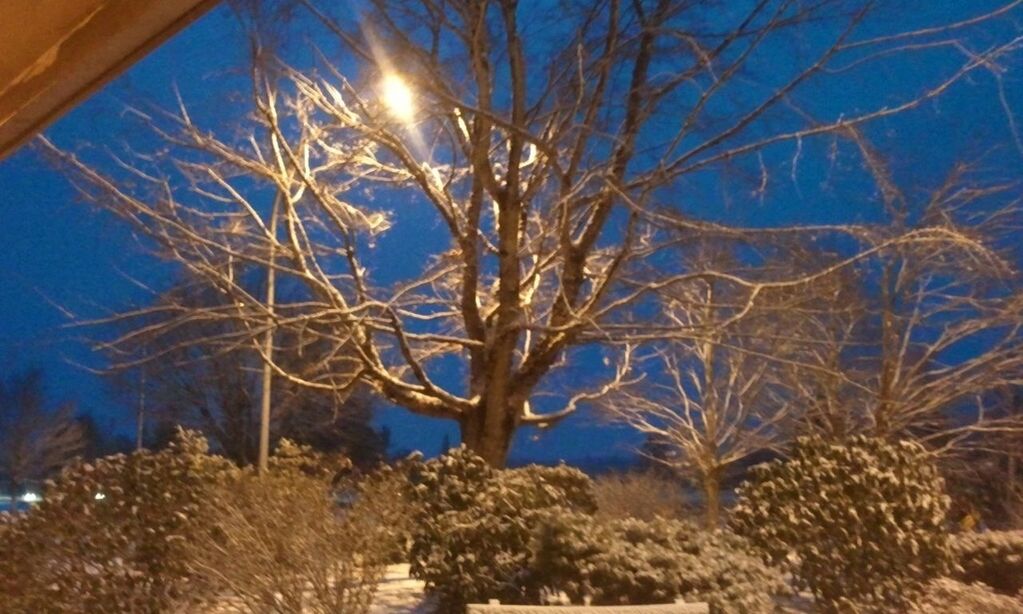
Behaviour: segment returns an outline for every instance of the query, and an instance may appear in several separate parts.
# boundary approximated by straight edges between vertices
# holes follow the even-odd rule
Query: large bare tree
[[[252,73],[253,111],[240,129],[213,130],[192,120],[184,103],[173,113],[145,113],[164,143],[153,155],[124,160],[106,173],[62,153],[87,197],[137,226],[164,252],[232,297],[231,307],[206,315],[245,321],[238,333],[252,340],[284,327],[335,349],[324,354],[346,362],[308,379],[273,361],[272,344],[260,346],[276,377],[321,390],[342,390],[365,381],[390,401],[420,414],[458,421],[464,442],[494,465],[504,464],[514,432],[523,425],[552,425],[607,388],[617,371],[552,392],[550,383],[589,345],[643,338],[642,313],[661,289],[712,276],[744,290],[752,301],[764,287],[702,267],[680,269],[664,256],[679,240],[661,231],[657,212],[669,212],[697,234],[707,226],[697,214],[708,183],[730,188],[729,178],[749,174],[761,191],[769,184],[770,166],[786,147],[798,157],[806,142],[850,134],[880,120],[920,109],[978,71],[991,71],[1019,45],[1011,25],[1020,1],[1007,2],[956,21],[906,29],[884,15],[874,19],[870,0],[760,0],[731,3],[697,0],[522,2],[514,0],[405,1],[369,0],[336,20],[326,4],[300,3],[334,40],[317,35],[319,64],[275,62],[258,47]],[[881,74],[888,64],[927,53],[943,54],[942,68],[919,88],[873,82],[879,94],[843,105],[835,96],[821,105],[820,92],[842,92],[855,76]],[[301,305],[271,305],[230,279],[228,263],[244,260],[307,284],[311,298]],[[408,220],[441,239],[416,270],[395,280],[386,268],[395,257],[374,248],[382,234]],[[904,240],[930,242],[950,239],[942,229],[925,229]]]

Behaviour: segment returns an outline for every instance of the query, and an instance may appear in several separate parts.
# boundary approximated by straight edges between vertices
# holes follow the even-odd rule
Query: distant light
[[[24,494],[21,498],[21,501],[25,503],[36,503],[41,501],[41,497],[37,493],[29,491]]]
[[[97,493],[93,496],[95,500],[102,500],[106,498],[104,493]]]
[[[386,75],[381,84],[381,98],[391,113],[402,122],[409,122],[414,118],[415,112],[414,96],[412,91],[402,78],[396,75]]]

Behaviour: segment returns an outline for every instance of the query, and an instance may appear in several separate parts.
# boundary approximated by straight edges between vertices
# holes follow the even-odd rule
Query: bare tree
[[[765,451],[781,451],[796,432],[809,430],[840,440],[851,434],[917,439],[938,454],[1004,448],[1005,440],[1023,433],[1020,417],[995,410],[1004,403],[1002,391],[1018,386],[1023,375],[1023,304],[1020,297],[1015,236],[1023,213],[1008,185],[977,186],[961,166],[929,199],[914,207],[889,184],[891,223],[872,230],[884,236],[902,236],[916,228],[945,228],[955,242],[872,242],[884,246],[858,259],[854,266],[839,266],[841,257],[771,233],[757,250],[768,262],[743,272],[704,249],[688,257],[719,272],[761,283],[764,288],[752,302],[715,276],[686,287],[688,294],[664,293],[668,303],[661,312],[679,332],[636,350],[651,353],[656,366],[635,364],[619,378],[623,385],[603,403],[612,415],[654,438],[663,454],[656,459],[695,479],[705,494],[708,525],[716,525],[721,476],[731,465]],[[764,277],[790,281],[806,275],[807,266],[828,273],[803,286],[764,281]],[[719,246],[740,235],[731,235],[710,241]],[[771,271],[791,262],[786,272]]]
[[[458,421],[463,441],[494,465],[504,464],[513,435],[521,425],[550,426],[607,389],[616,372],[547,396],[560,370],[589,344],[634,341],[652,333],[632,313],[662,288],[712,276],[743,289],[752,301],[765,287],[710,270],[663,267],[651,278],[649,264],[678,242],[660,232],[662,211],[697,234],[709,227],[692,216],[688,194],[703,181],[722,182],[729,172],[750,173],[763,190],[769,182],[765,158],[788,144],[798,153],[811,138],[845,135],[875,121],[921,108],[976,71],[990,71],[1019,45],[1013,33],[975,50],[969,35],[996,21],[1010,23],[1020,2],[1014,1],[961,21],[909,31],[884,18],[870,22],[874,2],[763,0],[731,4],[703,1],[521,3],[511,0],[438,2],[373,0],[340,21],[312,1],[301,3],[334,36],[338,47],[321,52],[319,70],[299,69],[255,53],[252,117],[242,133],[218,134],[194,123],[183,103],[177,112],[143,114],[174,154],[125,160],[107,175],[56,148],[89,199],[130,221],[163,252],[232,297],[231,307],[203,314],[245,322],[233,343],[287,327],[334,348],[324,354],[354,358],[342,368],[303,378],[261,351],[277,377],[314,388],[341,392],[365,381],[390,401],[417,413]],[[871,105],[846,108],[833,99],[823,119],[811,119],[807,108],[812,92],[841,87],[851,73],[871,73],[906,55],[951,50],[960,57],[930,84],[911,92],[893,85]],[[392,225],[402,224],[404,207],[427,207],[447,246],[432,253],[414,274],[386,283],[387,257],[373,245]],[[232,260],[256,264],[308,285],[312,297],[304,306],[270,306],[227,276]],[[950,240],[942,229],[924,229],[909,239],[929,242]],[[446,386],[444,373],[456,373],[461,382]]]
[[[861,431],[879,436],[917,439],[939,454],[988,444],[1002,434],[1018,432],[1023,425],[1018,416],[992,411],[1001,401],[1000,392],[1020,385],[1023,377],[1023,298],[1019,289],[1019,253],[1015,237],[1023,220],[1023,213],[1010,185],[979,186],[964,179],[965,168],[960,168],[920,206],[911,206],[901,195],[892,204],[893,223],[889,232],[899,232],[908,227],[942,227],[974,244],[976,250],[949,243],[902,243],[879,251],[875,257],[861,263],[856,275],[847,275],[845,282],[856,286],[847,290],[843,310],[824,314],[810,323],[821,343],[813,345],[811,362],[827,367],[792,378],[798,394],[808,404],[808,428],[838,438]]]
[[[609,418],[632,426],[655,443],[658,453],[650,458],[696,484],[704,496],[705,523],[710,529],[719,526],[721,485],[731,471],[770,452],[780,452],[790,440],[795,426],[805,419],[805,403],[793,393],[790,378],[795,371],[816,369],[821,379],[844,374],[808,360],[807,347],[815,347],[814,330],[807,325],[831,309],[833,299],[827,279],[791,288],[765,290],[751,303],[746,295],[713,276],[664,295],[660,313],[680,334],[667,334],[663,340],[651,341],[631,350],[612,390],[600,402]],[[750,279],[773,277],[786,279],[798,276],[793,267],[781,273],[778,265],[757,267],[758,271],[743,271],[733,254],[722,254],[721,247],[698,250],[694,258],[703,264],[716,263],[715,270]]]
[[[8,481],[11,496],[15,497],[28,482],[44,480],[70,462],[86,449],[85,429],[75,418],[73,405],[69,403],[52,409],[46,407],[41,370],[32,370],[22,374],[10,376],[0,383],[0,472]]]
[[[951,517],[965,520],[965,528],[982,520],[987,528],[1018,529],[1023,528],[1023,483],[1020,478],[1020,460],[1023,455],[1023,429],[1001,429],[994,432],[984,432],[965,450],[945,458],[942,465],[953,505]],[[1023,423],[1023,397],[1018,386],[991,395],[991,413],[1004,423],[1011,420],[1018,424]]]
[[[180,425],[201,430],[221,453],[241,466],[257,464],[260,449],[262,361],[255,346],[248,343],[231,344],[221,340],[238,338],[236,330],[242,323],[230,318],[203,319],[202,314],[224,308],[225,296],[204,284],[203,279],[183,281],[159,295],[152,305],[132,312],[132,317],[114,316],[111,323],[117,343],[95,342],[95,347],[109,356],[112,366],[108,372],[121,387],[135,391],[138,384],[135,371],[145,370],[144,391],[149,422],[159,426]],[[349,455],[360,465],[378,461],[386,452],[386,442],[371,426],[373,399],[361,388],[340,396],[333,391],[315,390],[282,379],[268,398],[274,410],[269,427],[272,442],[282,437]],[[310,369],[320,368],[322,359],[314,345],[297,346],[286,330],[276,335],[277,364],[310,378]],[[233,275],[249,278],[241,283],[259,295],[259,284],[252,272],[235,270]],[[141,357],[159,356],[159,360],[145,360],[133,370],[120,367]],[[180,318],[173,314],[191,312],[191,318]]]

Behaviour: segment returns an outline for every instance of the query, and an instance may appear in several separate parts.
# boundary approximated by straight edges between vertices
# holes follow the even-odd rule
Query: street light
[[[415,108],[413,92],[402,78],[394,74],[390,74],[385,76],[381,84],[381,99],[392,115],[400,121],[407,123],[413,119],[415,112]]]

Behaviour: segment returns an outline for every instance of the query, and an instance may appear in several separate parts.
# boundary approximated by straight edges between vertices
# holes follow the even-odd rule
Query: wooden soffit
[[[0,160],[75,105],[140,59],[147,53],[214,6],[218,0],[0,0]]]

